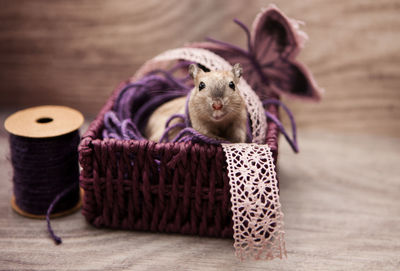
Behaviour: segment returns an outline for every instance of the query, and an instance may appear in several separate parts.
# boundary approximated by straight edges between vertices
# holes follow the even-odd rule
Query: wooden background
[[[285,238],[289,259],[267,262],[241,262],[234,258],[233,240],[138,232],[100,230],[88,225],[80,213],[52,221],[54,229],[65,240],[61,246],[55,246],[48,237],[45,221],[22,218],[11,210],[12,176],[7,133],[0,127],[0,270],[239,270],[400,270],[400,36],[400,2],[393,0],[341,0],[335,1],[321,0],[283,1],[275,0],[276,4],[289,16],[306,22],[305,30],[311,38],[299,57],[313,71],[317,81],[327,92],[320,105],[284,100],[294,112],[299,126],[300,154],[294,155],[285,141],[281,137],[279,161],[280,198],[285,216]],[[244,46],[244,35],[230,20],[235,17],[250,25],[259,8],[269,5],[267,1],[227,1],[95,0],[54,1],[48,0],[0,0],[0,123],[11,112],[24,107],[42,104],[63,104],[80,109],[90,121],[119,82],[131,76],[143,62],[164,50],[177,47],[188,41],[202,40],[205,35]]]
[[[197,0],[183,1],[173,0],[169,1],[153,0],[140,1],[124,0],[107,1],[79,0],[72,1],[30,0],[0,0],[0,107],[12,110],[34,105],[47,104],[63,104],[77,108],[90,118],[96,114],[116,85],[131,76],[143,62],[165,50],[178,47],[188,41],[198,41],[207,36],[245,46],[244,33],[231,21],[235,17],[250,25],[260,8],[268,5],[270,1],[201,1]],[[289,16],[306,22],[305,30],[310,38],[300,57],[312,70],[319,85],[327,91],[321,104],[312,104],[285,100],[294,112],[300,127],[316,127],[323,130],[373,133],[400,136],[400,36],[400,2],[395,0],[340,0],[336,1],[320,0],[305,0],[301,1],[275,0],[276,4]]]

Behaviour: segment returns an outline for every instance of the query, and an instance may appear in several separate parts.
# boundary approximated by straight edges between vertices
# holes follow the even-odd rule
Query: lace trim
[[[268,145],[246,144],[221,144],[226,155],[232,206],[234,228],[234,246],[236,251],[236,255],[241,259],[249,258],[260,259],[269,259],[286,257],[283,226],[283,215],[279,198],[275,168],[273,162],[272,154]]]
[[[139,79],[152,70],[162,67],[164,68],[168,61],[179,60],[185,60],[199,63],[211,70],[231,70],[232,66],[224,59],[208,50],[196,48],[179,48],[175,49],[169,50],[157,56],[143,65],[137,72],[133,78],[133,80]],[[267,124],[262,103],[257,95],[243,78],[239,81],[239,88],[246,104],[248,113],[249,113],[252,125],[252,134],[254,143],[263,144],[265,143],[266,132]]]

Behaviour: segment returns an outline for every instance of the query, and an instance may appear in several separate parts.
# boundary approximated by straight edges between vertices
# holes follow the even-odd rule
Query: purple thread
[[[249,54],[253,54],[253,48],[251,42],[251,37],[250,32],[248,28],[244,23],[239,20],[235,18],[234,21],[237,25],[238,25],[245,31],[247,39],[247,44],[249,52]]]
[[[225,42],[214,39],[210,37],[206,37],[206,40],[210,42],[218,44],[224,46],[228,47],[235,50],[236,51],[248,57],[250,53],[241,48],[235,45]]]
[[[106,113],[104,119],[105,128],[103,132],[103,137],[111,137],[121,139],[133,139],[140,140],[144,139],[143,132],[149,118],[151,114],[156,108],[164,103],[176,98],[184,96],[190,91],[192,85],[186,85],[187,77],[181,79],[173,76],[172,72],[183,67],[187,68],[188,62],[181,62],[169,71],[153,71],[153,72],[134,83],[129,83],[121,90],[114,105],[113,110]]]
[[[70,209],[77,205],[80,199],[79,190],[78,146],[80,138],[78,130],[65,135],[51,138],[29,138],[12,135],[10,135],[10,148],[12,164],[14,173],[13,180],[13,188],[16,204],[20,209],[30,214],[37,215],[46,215],[49,234],[57,244],[61,244],[61,238],[55,235],[50,223],[50,215],[53,213],[59,213]]]
[[[220,140],[208,137],[200,133],[194,129],[190,127],[187,127],[182,130],[179,133],[172,141],[173,142],[185,142],[189,141],[198,142],[204,142],[209,144],[218,145],[222,143],[230,143],[230,142],[222,140]]]
[[[176,118],[179,118],[183,120],[184,121],[186,120],[186,116],[182,114],[173,114],[166,122],[165,127],[167,128],[172,120]]]
[[[285,129],[283,125],[275,116],[271,114],[267,111],[265,111],[266,116],[276,123],[279,129],[283,134],[295,153],[299,152],[297,141],[296,125],[293,114],[285,104],[279,100],[275,99],[269,99],[263,101],[263,105],[265,106],[269,104],[272,104],[280,106],[285,110],[289,117],[291,123],[293,140],[290,138]]]
[[[179,128],[183,129],[186,128],[186,124],[184,123],[177,123],[171,126],[166,127],[166,128],[159,141],[160,142],[167,142],[168,140],[168,135],[170,131],[174,129]]]
[[[58,202],[70,192],[74,189],[75,189],[77,185],[78,184],[74,183],[69,187],[65,189],[59,194],[58,194],[50,205],[46,213],[46,218],[48,231],[52,238],[55,242],[58,245],[62,243],[62,239],[54,233],[53,229],[52,229],[50,221],[50,217],[52,213],[54,208]],[[71,209],[73,207],[72,205]]]
[[[140,132],[136,126],[130,119],[127,119],[123,121],[121,127],[122,138],[125,139],[143,140],[144,139]]]

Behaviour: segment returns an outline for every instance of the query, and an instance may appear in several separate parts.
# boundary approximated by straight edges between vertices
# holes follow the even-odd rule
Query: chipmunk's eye
[[[233,90],[235,90],[235,85],[233,81],[232,81],[230,82],[229,83],[229,87]]]
[[[199,87],[199,91],[200,91],[206,87],[205,83],[201,81],[199,84],[198,89]]]

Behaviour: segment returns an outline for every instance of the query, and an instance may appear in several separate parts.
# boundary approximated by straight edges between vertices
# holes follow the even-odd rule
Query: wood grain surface
[[[268,5],[270,1],[252,0],[247,1],[149,0],[145,1],[117,0],[112,1],[100,0],[53,1],[49,0],[0,0],[0,106],[13,110],[35,105],[48,104],[61,104],[75,107],[86,114],[95,115],[117,84],[131,76],[143,62],[165,50],[181,46],[186,42],[203,40],[206,35],[243,46],[245,42],[244,34],[231,20],[236,17],[249,26],[260,8]],[[326,91],[323,102],[317,105],[285,100],[293,110],[300,127],[319,127],[332,131],[345,131],[400,136],[400,36],[400,3],[396,0],[354,0],[350,1],[306,0],[302,1],[276,0],[276,4],[289,16],[307,22],[304,28],[310,39],[300,56],[301,60],[311,68],[318,82]]]
[[[281,191],[281,202],[283,207],[288,258],[283,260],[241,262],[234,257],[233,240],[130,231],[115,231],[95,228],[88,224],[79,212],[69,216],[52,220],[54,229],[63,239],[63,244],[57,247],[47,234],[45,221],[25,218],[12,211],[10,204],[12,189],[12,172],[8,157],[8,142],[4,130],[0,131],[0,270],[179,270],[364,270],[400,270],[400,169],[398,165],[400,158],[400,139],[381,136],[359,135],[308,130],[302,132],[300,144],[301,154],[295,155],[285,141],[281,140],[279,164],[279,172]]]

